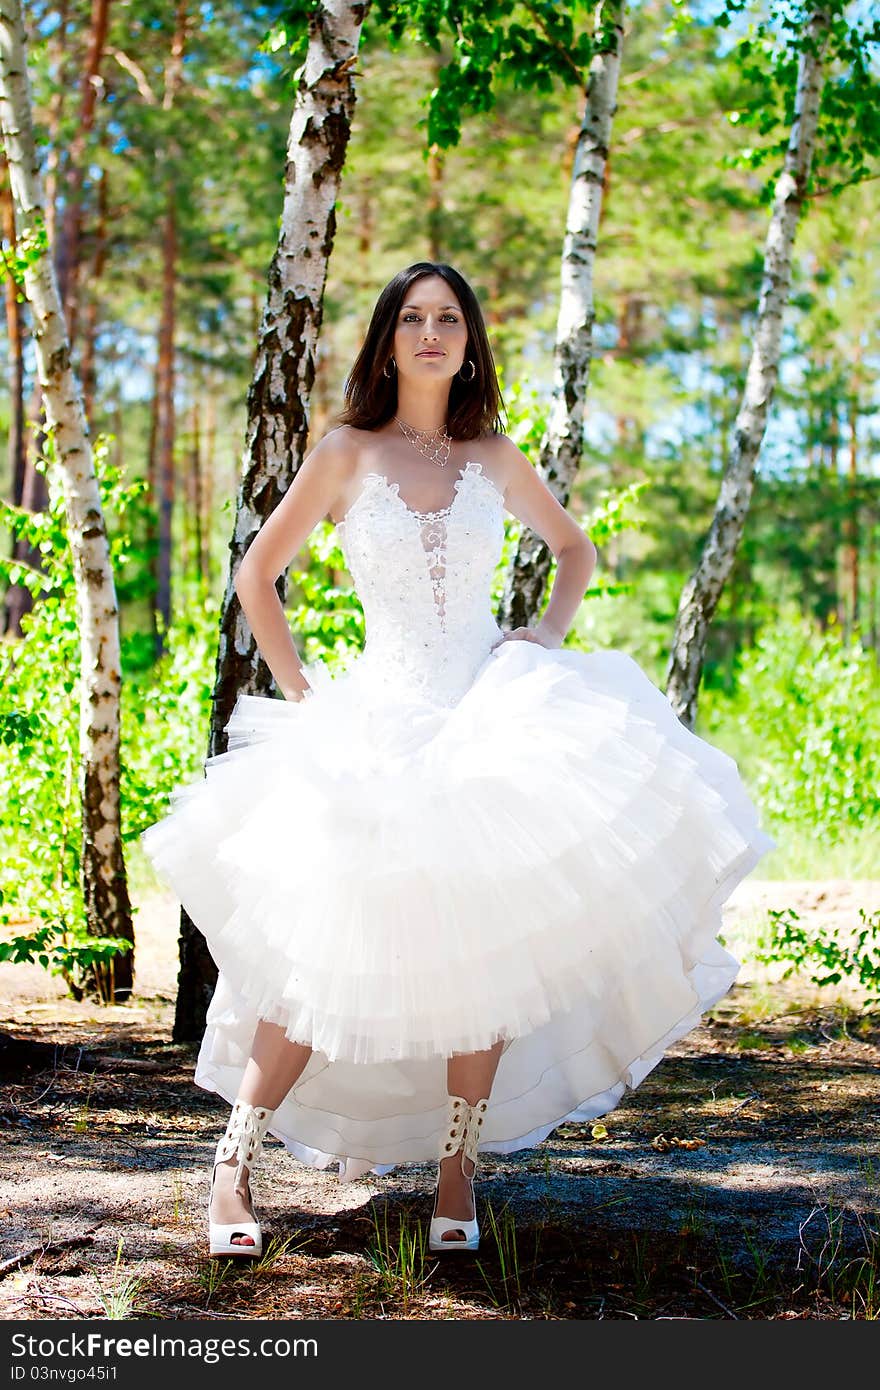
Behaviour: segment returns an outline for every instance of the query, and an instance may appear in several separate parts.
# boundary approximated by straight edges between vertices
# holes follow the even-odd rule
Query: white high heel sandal
[[[221,1223],[211,1220],[210,1212],[217,1166],[234,1155],[238,1159],[233,1186],[239,1190],[245,1166],[248,1165],[248,1176],[245,1189],[249,1205],[254,1210],[250,1186],[250,1174],[262,1148],[263,1141],[274,1110],[255,1106],[237,1099],[233,1106],[225,1133],[217,1143],[208,1202],[209,1256],[234,1256],[257,1257],[262,1254],[262,1235],[259,1221],[242,1221],[235,1223]],[[253,1245],[232,1242],[234,1236],[252,1238]]]
[[[434,1252],[453,1250],[476,1251],[479,1246],[479,1228],[473,1183],[477,1168],[479,1134],[488,1105],[488,1099],[481,1099],[472,1106],[462,1097],[449,1095],[448,1100],[448,1123],[440,1147],[440,1160],[452,1156],[457,1152],[473,1164],[473,1173],[468,1177],[464,1174],[463,1158],[459,1159],[463,1175],[468,1179],[475,1216],[469,1221],[435,1215],[439,1192],[440,1170],[439,1162],[429,1234],[429,1251]],[[446,1232],[461,1232],[464,1236],[457,1235],[449,1239],[442,1239]]]

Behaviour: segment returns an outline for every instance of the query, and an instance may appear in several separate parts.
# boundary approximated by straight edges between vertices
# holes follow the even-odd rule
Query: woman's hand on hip
[[[504,633],[491,649],[494,650],[505,642],[519,640],[530,641],[549,649],[557,649],[562,646],[564,639],[560,634],[546,624],[540,623],[535,627],[521,626]]]

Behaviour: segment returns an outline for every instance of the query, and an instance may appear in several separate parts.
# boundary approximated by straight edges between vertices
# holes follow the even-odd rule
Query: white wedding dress
[[[564,1119],[590,1120],[610,1110],[731,986],[739,965],[717,940],[722,903],[775,842],[762,831],[733,759],[686,729],[637,663],[621,651],[550,650],[530,641],[499,641],[489,595],[503,540],[503,496],[478,463],[470,460],[456,480],[449,505],[432,514],[413,510],[384,475],[370,473],[337,531],[367,622],[365,648],[335,677],[321,660],[304,667],[311,688],[300,703],[241,694],[227,726],[229,751],[208,759],[206,775],[175,790],[171,812],[142,834],[147,855],[204,935],[220,972],[197,1062],[195,1083],[234,1101],[259,1017],[274,1021],[315,1051],[269,1127],[295,1156],[321,1168],[337,1161],[343,1181],[409,1161],[434,1159],[446,1116],[446,1056],[505,1040],[480,1145],[499,1153],[534,1146]]]

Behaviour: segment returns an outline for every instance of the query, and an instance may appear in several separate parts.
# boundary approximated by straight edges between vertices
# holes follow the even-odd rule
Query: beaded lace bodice
[[[404,685],[443,705],[457,702],[502,633],[491,611],[491,587],[503,540],[503,494],[475,461],[468,460],[455,483],[452,501],[442,509],[426,513],[410,508],[399,495],[399,484],[374,471],[364,476],[360,492],[336,528],[347,565],[364,610],[367,640],[360,660],[384,680]]]

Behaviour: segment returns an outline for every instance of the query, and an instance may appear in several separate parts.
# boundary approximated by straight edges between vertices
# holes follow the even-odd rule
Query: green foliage
[[[81,792],[79,783],[80,653],[74,572],[57,469],[52,469],[51,439],[48,457],[35,463],[48,476],[48,509],[33,514],[2,501],[0,515],[12,533],[40,551],[42,570],[0,557],[0,572],[8,581],[25,583],[35,598],[33,609],[22,618],[22,639],[7,638],[0,649],[0,682],[3,688],[0,729],[0,924],[5,929],[0,959],[35,962],[62,978],[78,998],[94,964],[131,947],[126,940],[87,934],[81,884]],[[210,707],[211,673],[216,643],[217,608],[197,592],[181,594],[175,627],[168,635],[167,651],[149,674],[124,680],[121,713],[121,797],[124,840],[130,839],[162,812],[168,790],[203,758]],[[143,481],[123,484],[121,472],[108,462],[108,441],[100,436],[95,444],[95,463],[114,574],[123,573],[134,555],[127,514],[144,489]],[[141,635],[133,631],[122,643],[122,668],[125,673],[127,649],[141,647]]]
[[[131,949],[131,943],[125,938],[90,936],[76,926],[69,930],[54,921],[35,929],[13,934],[6,940],[0,942],[0,961],[39,964],[54,975],[59,975],[65,980],[72,995],[78,999],[82,997],[87,981],[92,977],[95,964],[105,968],[115,954],[123,954]],[[7,925],[11,916],[0,906],[0,921]],[[13,910],[11,915],[13,919],[19,915],[19,910]]]
[[[619,488],[605,486],[595,488],[592,506],[571,509],[577,514],[581,526],[600,551],[615,537],[626,531],[639,528],[641,524],[637,506],[642,493],[648,485],[647,480],[635,480]],[[509,388],[504,384],[503,372],[498,372],[507,404],[508,434],[533,459],[537,458],[547,426],[547,402],[539,400],[535,391],[516,380]],[[509,568],[521,533],[521,524],[516,518],[506,517],[504,543],[493,586],[493,603],[497,607],[501,601]],[[600,567],[585,597],[585,603],[600,597],[611,597],[629,592],[631,585],[604,573]],[[544,602],[549,601],[556,572],[555,559],[551,562]],[[582,636],[575,623],[565,645],[582,645]]]
[[[152,668],[127,680],[122,716],[122,752],[121,789],[123,809],[123,841],[135,840],[146,827],[168,811],[171,794],[178,785],[200,774],[208,748],[220,609],[219,603],[196,578],[189,578],[179,584],[174,621],[165,635],[162,655]]]
[[[277,17],[272,22],[259,47],[259,52],[275,55],[286,52],[291,64],[304,64],[308,48],[311,23],[319,7],[320,0],[285,0]],[[296,83],[301,73],[298,65],[295,70],[291,67],[292,80]]]
[[[29,231],[17,238],[14,246],[4,247],[0,253],[0,282],[6,277],[11,277],[18,290],[17,296],[18,302],[24,302],[23,284],[26,271],[40,260],[48,249],[48,235],[44,217],[40,214],[35,217],[33,225]]]
[[[868,994],[867,1003],[880,1004],[880,911],[868,916],[863,908],[858,909],[862,926],[855,930],[851,941],[845,940],[838,931],[824,925],[805,927],[793,908],[769,910],[771,925],[755,952],[756,959],[764,963],[789,962],[782,978],[787,978],[796,970],[806,970],[812,982],[818,986],[836,985],[844,981],[857,983]]]
[[[810,829],[831,846],[871,822],[880,811],[880,725],[875,717],[880,699],[880,674],[875,653],[856,642],[847,643],[836,623],[823,632],[792,606],[785,605],[776,621],[761,628],[753,646],[739,655],[735,695],[728,697],[714,690],[700,706],[710,735],[718,726],[736,725],[749,778],[772,826],[786,824]]]
[[[15,538],[23,538],[41,553],[42,571],[2,557],[0,572],[10,583],[23,583],[34,597],[33,610],[22,618],[22,640],[7,639],[0,651],[0,681],[4,694],[0,717],[0,925],[22,925],[0,947],[0,959],[35,961],[63,978],[78,997],[95,961],[105,962],[118,950],[130,950],[130,943],[118,938],[96,938],[86,933],[80,874],[81,814],[79,776],[79,638],[72,558],[66,538],[63,497],[56,472],[51,471],[52,442],[48,439],[48,457],[36,461],[37,470],[48,474],[50,500],[47,511],[33,514],[1,501],[0,514]],[[95,450],[103,500],[123,511],[129,496],[119,486],[119,474],[106,463],[106,447],[100,442]],[[124,566],[127,544],[124,537],[111,544],[112,563]]]
[[[345,573],[345,561],[333,524],[324,521],[311,533],[306,550],[310,560],[306,568],[291,568],[290,575],[294,590],[294,600],[290,613],[291,624],[300,639],[300,649],[306,662],[323,659],[331,670],[345,666],[363,644],[364,624],[362,607],[352,585],[336,583],[338,576]]]
[[[527,5],[515,0],[469,0],[453,5],[447,0],[374,0],[368,22],[377,27],[393,48],[413,39],[445,55],[436,85],[425,99],[429,114],[418,124],[426,129],[426,147],[436,145],[444,149],[459,143],[463,115],[491,112],[496,100],[495,81],[503,80],[547,95],[558,81],[579,87],[584,86],[593,49],[591,35],[579,24],[592,14],[593,7],[578,0],[559,5],[558,0],[531,0]]]
[[[809,188],[818,183],[824,191],[833,192],[872,175],[872,166],[880,151],[880,122],[877,115],[879,90],[876,72],[876,48],[880,35],[880,22],[867,11],[863,17],[849,0],[827,0],[821,7],[827,16],[822,63],[824,77],[820,98],[815,155]],[[741,148],[730,164],[755,169],[771,161],[775,169],[762,194],[769,201],[775,176],[788,145],[789,132],[796,118],[795,102],[800,57],[807,40],[808,25],[819,7],[811,0],[766,5],[763,15],[746,25],[740,24],[730,55],[745,80],[742,98],[726,115],[731,124],[754,129],[761,143]],[[750,0],[726,0],[711,22],[720,29],[732,29],[732,16],[748,11]],[[848,175],[833,181],[830,174],[849,169]],[[689,7],[679,3],[680,24]]]

